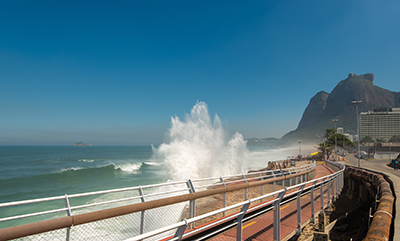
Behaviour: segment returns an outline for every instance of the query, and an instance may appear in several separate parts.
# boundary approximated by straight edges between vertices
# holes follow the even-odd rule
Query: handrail
[[[169,186],[183,184],[185,184],[189,181],[193,183],[198,183],[204,181],[210,181],[214,180],[218,181],[210,184],[196,187],[199,189],[206,189],[223,184],[218,182],[222,179],[225,185],[231,185],[239,182],[243,182],[242,176],[243,174],[238,175],[229,175],[221,177],[215,177],[200,179],[196,179],[192,180],[184,181],[172,182],[157,184],[136,187],[132,187],[100,191],[68,195],[69,199],[73,198],[104,194],[127,191],[137,191],[141,188],[146,189]],[[12,202],[4,203],[0,203],[0,208],[12,206],[21,205],[66,199],[65,195],[63,196],[59,196],[44,198]],[[71,207],[72,210],[114,203],[124,201],[138,199],[143,198],[139,195],[133,197],[89,204],[75,207]],[[178,189],[170,191],[165,191],[157,193],[151,193],[142,196],[145,198],[154,197],[162,195],[164,196],[176,193],[184,192],[190,190],[186,187],[184,188]],[[265,174],[279,171],[282,176],[284,175],[284,171],[295,170],[297,168],[288,168],[290,169],[278,170],[270,170],[245,174],[247,176],[251,176],[257,174]],[[0,222],[5,221],[27,217],[37,216],[43,214],[43,212],[29,214],[17,216],[12,217],[0,218]],[[308,168],[315,167],[316,163],[315,162],[307,166]],[[64,209],[59,209],[58,213],[66,210]],[[54,211],[50,213],[54,213]]]
[[[252,203],[262,199],[275,196],[283,193],[287,194],[284,196],[291,195],[295,195],[302,192],[304,190],[298,190],[294,192],[290,193],[287,192],[289,190],[298,188],[310,184],[314,184],[319,181],[318,185],[322,186],[326,183],[329,183],[332,178],[338,178],[343,175],[344,170],[344,166],[342,164],[340,172],[338,172],[319,178],[299,184],[271,193],[267,194],[263,196],[252,199],[224,208],[196,217],[182,221],[176,224],[146,233],[126,240],[127,241],[136,241],[141,240],[155,236],[163,233],[167,230],[172,230],[172,229],[185,227],[189,224],[193,223],[201,219],[213,216],[216,214],[224,212],[228,210],[231,210],[238,207],[241,207],[249,203]],[[274,198],[266,202],[261,204],[253,208],[257,208],[269,205],[274,202],[280,198]],[[234,214],[229,218],[231,219],[242,214],[239,212]],[[180,240],[184,236],[182,232],[182,235],[176,240]],[[242,240],[238,237],[237,238],[238,240]],[[251,212],[251,209],[247,210]]]
[[[125,206],[102,210],[98,211],[75,215],[28,224],[21,225],[7,228],[0,229],[0,241],[4,238],[9,239],[21,237],[49,231],[78,225],[127,214],[142,211],[149,209],[196,199],[199,198],[246,188],[263,185],[269,183],[280,181],[288,179],[289,176],[285,176],[283,171],[288,171],[286,170],[280,170],[281,176],[259,181],[251,181],[247,183],[243,183],[232,185],[226,185],[233,183],[225,179],[225,187],[216,188],[167,198],[148,201],[141,203],[133,204]],[[316,169],[316,163],[314,162],[308,166],[306,171],[298,172],[294,169],[296,173],[290,176],[291,177],[295,177],[303,175]],[[70,198],[76,196],[85,196],[85,194],[77,194],[62,198]],[[62,199],[59,197],[55,197],[47,199],[50,200]],[[126,188],[123,190],[133,190],[140,187],[136,187],[134,188]],[[102,192],[92,192],[97,194],[109,192],[111,191],[104,191]],[[15,205],[24,203],[24,201],[12,203]],[[267,171],[265,172],[256,172],[262,174],[272,171]],[[229,177],[229,179],[236,176],[234,175]],[[187,182],[178,182],[182,184]],[[254,175],[254,173],[250,173],[250,175]],[[153,187],[157,185],[150,185]],[[240,175],[236,175],[237,178]],[[120,192],[122,189],[118,189]]]
[[[49,201],[60,200],[65,199],[65,195],[59,196],[43,198],[27,200],[11,202],[4,203],[0,203],[0,208],[3,207],[11,206],[28,204]],[[117,192],[129,191],[138,190],[140,186],[135,186],[137,187],[132,187],[116,189],[107,190],[99,191],[85,193],[75,194],[71,194],[67,196],[70,198],[83,197],[88,196],[104,194],[112,193]],[[212,177],[200,179],[194,179],[190,180],[194,183],[197,182],[206,181],[219,180],[221,177],[225,180],[237,178],[241,178],[243,174],[237,174],[235,175],[228,175],[220,177]],[[156,184],[141,186],[142,189],[161,187],[174,185],[181,184],[186,184],[187,181],[180,181],[176,182],[171,182]],[[269,170],[258,172],[253,172],[245,174],[244,175],[265,174],[280,171],[280,172],[289,170],[296,169],[297,167],[279,170]],[[307,167],[316,165],[314,161],[312,164],[307,166]],[[201,188],[205,188],[211,186],[209,185],[207,186],[201,186]],[[230,182],[236,182],[235,180]],[[225,183],[230,183],[229,181]],[[161,193],[164,194],[165,192]]]

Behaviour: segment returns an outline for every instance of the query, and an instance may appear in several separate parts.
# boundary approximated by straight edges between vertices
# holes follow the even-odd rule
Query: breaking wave
[[[236,133],[230,138],[224,129],[218,116],[216,114],[213,121],[210,118],[207,106],[204,102],[197,102],[191,111],[190,115],[186,114],[185,121],[181,121],[177,116],[171,118],[172,125],[167,134],[169,140],[153,150],[156,158],[163,160],[169,171],[170,176],[172,180],[181,180],[220,176],[246,172],[249,158],[249,152],[246,146],[246,142],[240,133]]]

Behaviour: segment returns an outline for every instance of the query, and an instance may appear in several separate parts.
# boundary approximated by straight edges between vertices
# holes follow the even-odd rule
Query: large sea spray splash
[[[177,117],[172,117],[171,127],[167,133],[167,141],[157,148],[153,148],[153,157],[140,158],[141,162],[129,162],[116,160],[110,161],[104,161],[94,158],[80,158],[74,161],[75,166],[62,169],[56,173],[35,176],[46,177],[51,176],[72,177],[92,176],[92,175],[109,177],[117,174],[123,176],[128,173],[135,174],[129,178],[143,178],[140,174],[151,166],[164,167],[168,170],[168,178],[170,182],[209,177],[214,177],[247,172],[250,153],[246,146],[246,142],[241,134],[237,133],[230,137],[224,129],[217,114],[211,121],[206,103],[198,102],[192,109],[190,115],[186,114],[184,122]],[[98,239],[106,237],[110,240],[121,240],[140,235],[141,213],[135,213],[118,217],[109,222],[96,222],[85,225],[76,226],[70,237],[78,239],[83,235],[91,239]],[[169,206],[145,210],[144,233],[173,224],[181,220],[184,212],[190,202],[181,202]],[[129,191],[101,195],[83,200],[83,204],[88,204],[128,198],[138,194]],[[163,186],[149,190],[149,194],[160,193],[165,193],[164,197],[171,195],[178,195],[177,193],[169,194],[167,190],[173,186]],[[145,240],[157,240],[167,235],[173,235],[173,230],[159,236],[153,237]],[[89,210],[74,211],[74,215],[89,211],[98,211],[97,207],[89,207]],[[112,203],[106,206],[100,208],[112,208],[123,204]],[[31,240],[41,240],[41,235],[31,236]],[[140,200],[127,201],[126,205],[140,202]],[[145,201],[150,201],[159,197],[148,196]],[[157,175],[152,172],[148,172],[148,175]],[[164,175],[164,170],[158,172]],[[115,225],[121,229],[114,229]],[[154,176],[149,176],[150,181]]]
[[[186,114],[185,121],[181,121],[178,117],[171,117],[172,125],[167,134],[168,142],[159,146],[154,152],[157,159],[162,159],[169,170],[170,174],[171,180],[178,180],[193,179],[233,174],[246,172],[248,164],[249,154],[245,141],[240,133],[236,133],[230,138],[224,129],[218,116],[216,114],[213,122],[210,117],[207,106],[204,102],[197,102],[191,111],[190,115]]]
[[[161,161],[168,171],[169,182],[181,181],[189,179],[196,179],[210,177],[215,177],[246,172],[250,154],[242,135],[236,132],[230,139],[227,133],[223,128],[219,117],[216,115],[213,121],[210,118],[207,106],[204,102],[197,102],[192,109],[190,114],[185,114],[185,121],[181,121],[177,116],[171,118],[171,127],[166,134],[167,140],[157,148],[153,147],[153,155],[152,159],[158,162]],[[146,223],[152,223],[153,229],[156,225],[159,228],[176,223],[181,220],[183,212],[189,203],[183,202],[168,206],[166,209],[155,209],[146,211]],[[171,186],[164,186],[154,192],[168,192]],[[172,231],[167,235],[173,235]],[[145,230],[150,227],[145,226]],[[164,215],[167,211],[168,215]]]

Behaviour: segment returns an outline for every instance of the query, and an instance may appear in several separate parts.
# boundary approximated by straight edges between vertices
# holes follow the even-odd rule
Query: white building
[[[360,112],[360,137],[361,139],[369,135],[375,142],[378,139],[383,139],[387,142],[394,135],[400,135],[400,108],[377,108],[373,111],[365,112]]]

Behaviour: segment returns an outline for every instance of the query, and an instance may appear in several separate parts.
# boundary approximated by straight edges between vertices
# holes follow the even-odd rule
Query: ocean
[[[189,178],[207,177],[194,174],[180,178],[176,175],[170,173],[167,161],[156,157],[157,147],[147,146],[0,146],[0,165],[2,171],[0,177],[0,203],[72,194],[129,187],[161,183],[171,180],[179,181]],[[285,159],[289,154],[294,152],[293,148],[284,150],[280,149],[263,148],[249,151],[249,162],[243,171],[266,167],[269,160]],[[180,172],[191,172],[191,165],[196,171],[211,172],[204,166],[201,170],[188,161],[187,167],[177,163]],[[280,156],[276,154],[278,150],[282,152]],[[226,171],[225,175],[234,174]],[[217,172],[222,170],[214,170]]]
[[[83,193],[96,191],[139,186],[168,182],[245,173],[250,170],[265,168],[269,161],[284,160],[288,156],[298,155],[298,147],[282,148],[272,148],[262,147],[249,149],[242,135],[237,133],[230,137],[223,128],[217,115],[212,122],[208,114],[208,111],[204,103],[200,102],[194,106],[190,115],[183,121],[176,117],[172,118],[171,128],[167,132],[167,140],[159,146],[17,146],[0,146],[0,164],[1,168],[0,183],[0,203]],[[39,211],[37,207],[29,206],[24,210],[17,210],[11,207],[0,208],[0,218]],[[8,222],[7,226],[20,225],[19,220]],[[87,204],[95,200],[85,200]],[[98,198],[110,198],[106,195]],[[0,222],[0,228],[5,227]]]
[[[0,203],[47,197],[112,189],[157,183],[160,183],[168,179],[163,163],[151,157],[153,153],[152,146],[0,146],[0,163],[2,171],[0,178]]]

